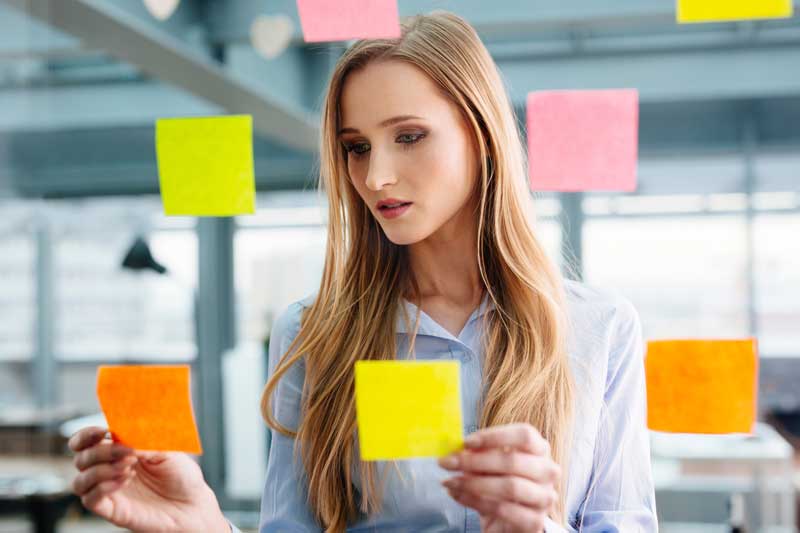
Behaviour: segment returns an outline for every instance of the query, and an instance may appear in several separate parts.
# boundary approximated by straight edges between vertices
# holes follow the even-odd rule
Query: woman
[[[262,412],[272,431],[260,531],[573,531],[657,531],[646,428],[641,334],[637,314],[626,300],[561,279],[537,239],[526,183],[523,150],[514,115],[497,69],[473,29],[457,16],[441,12],[406,20],[401,39],[359,41],[343,55],[333,73],[322,112],[321,179],[328,198],[329,225],[325,268],[318,293],[289,307],[274,324],[270,347],[270,378],[262,396]],[[446,458],[377,463],[359,461],[353,390],[353,365],[358,359],[460,359],[466,439],[465,449]],[[74,488],[88,508],[122,526],[137,530],[226,529],[224,519],[196,464],[183,454],[143,454],[109,442],[100,427],[79,432],[71,441],[79,471]]]

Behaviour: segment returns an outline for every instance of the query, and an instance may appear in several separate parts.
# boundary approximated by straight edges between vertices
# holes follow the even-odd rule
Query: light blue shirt
[[[599,532],[656,532],[657,526],[646,421],[643,346],[638,315],[627,299],[566,280],[567,299],[571,325],[568,350],[576,386],[576,420],[569,465],[566,508],[570,531]],[[480,532],[479,514],[453,501],[439,482],[453,475],[439,467],[435,459],[422,458],[398,462],[404,479],[399,478],[393,468],[382,469],[387,463],[379,463],[379,472],[388,475],[381,515],[360,518],[348,531],[429,532]],[[260,533],[321,531],[307,505],[307,488],[301,460],[293,461],[294,439],[273,431],[261,504]],[[460,359],[464,434],[477,430],[477,408],[481,387],[483,355],[480,344],[479,318],[493,307],[486,298],[472,314],[460,334],[455,337],[422,311],[415,350],[417,360]],[[304,372],[302,359],[288,371],[277,387],[273,403],[273,415],[288,428],[298,428]],[[313,301],[313,296],[291,305],[275,322],[270,339],[269,360],[270,374],[300,329],[301,311]],[[397,357],[405,359],[410,336],[401,315],[397,315]],[[549,533],[566,531],[549,520],[545,529]],[[417,310],[411,302],[403,301],[412,320]]]

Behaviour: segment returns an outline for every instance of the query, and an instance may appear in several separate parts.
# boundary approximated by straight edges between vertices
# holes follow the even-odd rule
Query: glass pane
[[[800,214],[760,215],[755,217],[753,226],[755,252],[756,302],[760,350],[763,355],[788,356],[800,357]]]
[[[536,224],[535,233],[547,253],[556,265],[561,265],[562,256],[561,252],[562,238],[561,225],[556,220],[550,219],[539,219]]]
[[[193,302],[197,276],[197,240],[193,229],[159,227],[159,207],[148,200],[107,200],[75,203],[70,210],[62,203],[55,212],[54,220],[63,222],[54,238],[56,319],[55,351],[58,358],[68,360],[120,361],[125,360],[185,361],[195,358]],[[139,235],[144,236],[154,260],[166,268],[164,275],[150,269],[133,271],[122,267],[123,259]]]
[[[748,335],[746,262],[746,226],[743,217],[725,216],[674,216],[655,218],[615,218],[587,220],[584,229],[585,280],[590,284],[619,290],[633,302],[642,318],[646,338],[721,337],[739,337]]]
[[[4,213],[0,221],[0,361],[18,361],[30,359],[34,350],[36,290],[36,237],[33,207],[21,202],[8,201],[0,203],[0,212]]]
[[[235,283],[239,305],[239,338],[254,341],[263,342],[269,334],[273,320],[290,304],[317,291],[322,274],[327,230],[322,225],[292,228],[248,228],[237,231],[235,239]]]

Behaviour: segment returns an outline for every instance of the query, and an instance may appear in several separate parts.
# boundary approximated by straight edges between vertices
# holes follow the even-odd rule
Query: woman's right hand
[[[79,472],[72,484],[73,489],[88,510],[116,525],[134,531],[212,531],[229,532],[230,528],[220,509],[214,493],[205,482],[200,467],[187,454],[176,452],[148,452],[136,451],[106,438],[106,428],[90,427],[76,432],[69,441],[69,447],[75,453],[74,462]]]

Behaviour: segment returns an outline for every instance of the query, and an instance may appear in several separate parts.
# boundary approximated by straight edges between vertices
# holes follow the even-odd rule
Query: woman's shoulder
[[[572,280],[565,280],[564,284],[569,318],[573,342],[583,347],[596,346],[600,343],[613,350],[615,344],[628,341],[631,337],[640,334],[640,321],[638,313],[632,303],[617,291],[593,286]]]
[[[564,286],[570,318],[574,321],[611,323],[612,322],[638,320],[638,314],[632,303],[620,293],[614,290],[589,285],[585,283],[572,280],[564,280]]]
[[[273,323],[271,337],[286,338],[292,338],[296,336],[300,328],[303,311],[307,308],[311,306],[316,297],[316,292],[293,302],[278,313],[277,317]]]
[[[313,303],[315,294],[289,304],[281,311],[273,322],[269,339],[269,373],[271,374],[279,361],[286,353],[300,332],[303,311]],[[293,366],[288,375],[288,381],[295,383],[302,383],[304,371],[304,362],[301,358],[300,364]]]

